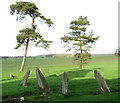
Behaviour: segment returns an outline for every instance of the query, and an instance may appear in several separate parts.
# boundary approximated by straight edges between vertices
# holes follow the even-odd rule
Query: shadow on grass
[[[105,68],[94,68],[92,69],[97,70],[103,69]]]
[[[88,73],[92,71],[93,70],[84,69],[83,70],[69,71],[67,73],[69,80],[70,83],[72,79],[75,78],[85,77]],[[61,74],[57,77],[61,79],[62,82],[62,78],[63,74]]]
[[[10,80],[12,79],[4,79],[0,80],[1,81],[5,81]]]
[[[22,96],[24,96],[26,99],[26,101],[41,101],[41,98],[51,97],[50,99],[46,99],[44,100],[51,101],[87,101],[100,101],[105,100],[103,101],[113,100],[117,100],[117,98],[116,96],[118,92],[118,79],[110,79],[105,81],[107,82],[109,89],[110,87],[111,92],[110,94],[106,93],[106,94],[100,92],[99,87],[95,79],[74,79],[72,78],[79,77],[85,77],[87,73],[88,73],[92,70],[77,70],[75,71],[71,71],[67,72],[69,79],[69,96],[65,97],[62,94],[62,75],[64,74],[49,76],[45,77],[48,84],[52,91],[52,94],[47,94],[43,96],[39,96],[43,94],[43,91],[39,90],[37,86],[37,81],[36,77],[34,78],[28,78],[27,86],[24,87],[20,86],[20,83],[22,79],[24,78],[21,78],[21,80],[16,80],[15,82],[7,82],[2,84],[3,100],[10,100],[7,98],[19,98]]]

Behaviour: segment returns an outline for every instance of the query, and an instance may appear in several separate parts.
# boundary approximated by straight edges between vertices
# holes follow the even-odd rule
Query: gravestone
[[[38,67],[36,67],[36,74],[38,83],[38,87],[44,91],[46,92],[50,92],[50,88],[49,88],[45,78],[41,71],[40,71]]]
[[[67,73],[65,72],[63,73],[62,86],[62,94],[64,95],[68,95],[68,92],[69,88],[68,90],[69,83],[68,76],[67,78]]]
[[[31,76],[32,72],[33,71],[30,71],[29,76]]]
[[[30,70],[28,70],[25,75],[21,83],[20,82],[20,86],[26,86],[27,82],[30,72]]]
[[[108,87],[106,82],[103,77],[99,71],[95,70],[94,73],[96,75],[94,75],[96,79],[98,84],[100,87],[101,91],[106,92],[110,92],[110,89]]]
[[[10,74],[10,78],[14,78],[15,76],[12,74]]]

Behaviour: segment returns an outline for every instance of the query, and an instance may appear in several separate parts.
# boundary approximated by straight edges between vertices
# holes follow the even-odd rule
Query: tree
[[[19,31],[19,33],[21,33],[16,36],[18,45],[17,45],[15,49],[19,49],[18,48],[22,46],[20,45],[26,46],[25,48],[25,52],[23,58],[22,64],[20,70],[20,72],[22,72],[24,68],[26,57],[27,52],[28,48],[29,41],[32,41],[36,43],[35,46],[39,46],[44,48],[47,49],[49,48],[50,43],[52,43],[52,41],[43,40],[45,39],[37,32],[35,32],[37,24],[36,26],[35,23],[34,24],[36,18],[40,18],[41,20],[45,21],[46,25],[47,23],[49,28],[53,23],[51,20],[52,19],[48,19],[43,16],[39,11],[38,7],[35,7],[37,6],[33,3],[29,2],[16,2],[16,4],[14,4],[10,5],[10,10],[11,8],[10,14],[12,15],[17,14],[17,19],[15,20],[20,21],[26,20],[26,17],[29,16],[32,18],[31,28],[26,28],[22,30]]]
[[[65,47],[68,47],[67,51],[69,51],[75,49],[75,53],[77,54],[73,55],[78,59],[80,58],[80,71],[82,68],[82,63],[83,57],[83,53],[87,55],[92,48],[91,45],[92,44],[96,42],[97,39],[98,41],[99,36],[97,37],[92,37],[94,36],[93,31],[92,29],[89,33],[89,35],[86,35],[86,30],[87,26],[91,25],[90,24],[88,20],[87,19],[87,15],[84,19],[81,15],[77,20],[74,20],[70,22],[70,28],[72,31],[68,33],[67,37],[65,34],[64,37],[61,37],[62,42],[66,43],[65,44],[64,48]]]

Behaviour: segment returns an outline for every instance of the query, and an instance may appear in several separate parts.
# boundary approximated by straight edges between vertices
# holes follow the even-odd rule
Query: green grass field
[[[109,55],[105,55],[103,56],[92,56],[92,58],[88,63],[84,64],[83,65],[83,69],[79,71],[79,65],[75,62],[74,62],[72,58],[38,58],[40,57],[34,58],[27,58],[25,67],[23,73],[19,73],[19,69],[21,65],[22,59],[23,58],[15,58],[3,59],[2,62],[2,93],[3,101],[9,101],[13,99],[11,98],[19,98],[23,96],[25,97],[25,101],[118,101],[118,58],[117,56]],[[36,75],[36,67],[37,67],[41,68],[44,75],[50,88],[51,88],[52,92],[51,94],[45,94],[40,90],[38,89]],[[107,83],[109,88],[110,88],[111,93],[105,93],[101,92],[94,76],[94,70],[96,70],[100,71]],[[62,93],[62,78],[63,72],[67,72],[69,79],[69,95],[67,96],[63,96]],[[27,84],[28,85],[24,87],[20,86],[20,83],[28,69],[32,70],[32,73],[28,80]],[[15,78],[10,79],[9,75],[11,73],[16,76],[15,77]],[[51,98],[49,99],[46,97],[50,96]]]

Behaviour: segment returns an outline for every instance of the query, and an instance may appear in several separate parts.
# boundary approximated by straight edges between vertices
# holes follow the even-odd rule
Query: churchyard
[[[25,67],[23,72],[19,72],[19,69],[21,64],[22,58],[16,58],[2,59],[2,100],[5,101],[20,101],[22,97],[23,101],[118,101],[118,90],[119,92],[118,85],[118,57],[113,55],[99,55],[97,56],[92,56],[92,59],[87,62],[83,64],[83,66],[82,70],[79,69],[79,65],[75,62],[74,62],[72,57],[58,58],[46,58],[48,57],[43,58],[37,57],[27,58],[26,61]],[[95,77],[95,73],[93,73],[97,71],[100,72],[100,73],[103,77],[104,81],[102,82],[106,82],[107,86],[108,87],[107,92],[101,90],[100,86]],[[10,78],[10,73],[11,75],[15,76]],[[28,75],[28,78],[23,76]],[[27,80],[26,84],[25,80]]]

